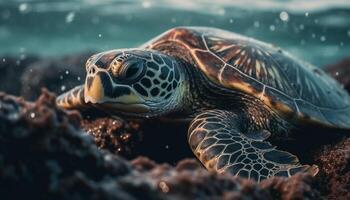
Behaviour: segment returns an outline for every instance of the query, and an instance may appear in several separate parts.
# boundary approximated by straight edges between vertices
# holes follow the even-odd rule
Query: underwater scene
[[[35,0],[0,0],[0,199],[268,199],[350,199],[350,2],[346,0],[246,0]]]

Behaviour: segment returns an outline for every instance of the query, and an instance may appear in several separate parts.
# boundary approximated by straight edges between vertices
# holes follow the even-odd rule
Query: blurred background
[[[252,0],[248,1],[232,0],[132,0],[59,0],[0,0],[0,56],[20,56],[22,59],[30,55],[41,56],[59,56],[88,51],[101,51],[117,48],[136,47],[168,29],[177,26],[208,26],[222,28],[259,39],[279,46],[293,53],[298,57],[320,66],[338,61],[338,60],[350,55],[350,0],[324,0],[312,1],[290,0],[281,1],[273,0]]]

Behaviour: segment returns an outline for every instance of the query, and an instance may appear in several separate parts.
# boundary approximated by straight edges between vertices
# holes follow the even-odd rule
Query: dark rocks
[[[329,199],[342,199],[346,200],[350,199],[350,138],[346,138],[341,141],[335,145],[328,145],[323,148],[320,154],[316,156],[316,160],[321,170],[319,176],[320,181],[323,186],[324,193],[326,194]]]
[[[86,178],[86,184],[102,181],[110,177],[116,178],[127,173],[131,170],[130,165],[126,162],[112,155],[99,150],[93,143],[90,137],[81,130],[79,128],[81,118],[78,112],[66,112],[55,107],[55,97],[45,91],[35,103],[30,103],[14,97],[3,94],[0,94],[0,182],[0,191],[1,199],[17,199],[21,197],[32,199],[50,199],[58,197],[68,191],[61,191],[63,185],[74,180]],[[80,188],[82,196],[84,188]]]
[[[24,98],[32,100],[38,97],[40,93],[40,89],[44,87],[57,94],[59,94],[72,88],[76,86],[84,83],[85,79],[85,62],[92,54],[91,52],[87,52],[76,55],[61,57],[57,58],[45,59],[40,60],[31,64],[27,66],[20,79],[22,83],[21,94]]]
[[[17,95],[21,94],[24,98],[32,100],[37,98],[40,94],[41,88],[45,87],[51,91],[59,94],[70,89],[75,86],[82,84],[85,80],[85,61],[94,53],[90,52],[86,52],[68,56],[63,56],[55,58],[48,58],[42,59],[34,56],[22,57],[4,57],[0,59],[0,72],[3,76],[0,80],[0,91],[1,91]]]
[[[27,67],[29,65],[32,63],[36,62],[39,58],[34,56],[29,56],[31,57],[0,57],[0,76],[1,74],[0,83],[0,91],[1,91],[17,95],[19,96],[22,85],[21,81],[21,76],[23,72]]]
[[[142,140],[142,134],[140,130],[140,123],[135,121],[126,121],[120,118],[105,118],[89,119],[82,120],[82,129],[88,133],[88,134],[92,135],[97,146],[102,149],[105,149],[111,152],[129,158],[134,158],[137,154],[137,148],[140,144]]]
[[[192,199],[196,198],[203,199],[221,198],[226,199],[272,199],[276,197],[286,199],[304,197],[312,199],[319,199],[320,197],[311,177],[307,175],[299,175],[290,179],[274,178],[258,184],[252,181],[226,175],[219,175],[207,172],[195,159],[181,161],[174,167],[168,164],[158,164],[146,158],[140,157],[130,162],[103,150],[97,148],[88,134],[79,129],[81,117],[76,111],[66,112],[56,107],[54,97],[45,90],[38,100],[32,103],[4,94],[0,94],[0,193],[1,199],[17,199],[21,198],[38,199]]]
[[[307,174],[302,174],[300,173],[295,175],[288,179],[278,177],[274,177],[264,181],[260,183],[261,187],[268,192],[273,199],[321,199],[325,198],[321,196],[318,185],[314,178]]]
[[[145,158],[139,158],[133,161],[133,167],[137,169],[140,173],[131,177],[134,181],[130,181],[129,177],[123,180],[125,185],[127,183],[130,187],[135,181],[140,184],[141,185],[149,185],[154,196],[145,196],[159,199],[232,199],[233,196],[237,199],[269,199],[270,196],[255,183],[242,179],[229,176],[212,174],[208,172],[194,160],[184,160],[178,163],[177,167],[172,167],[166,164],[158,165],[151,161]],[[143,199],[141,195],[138,199]],[[149,195],[147,191],[145,194]]]

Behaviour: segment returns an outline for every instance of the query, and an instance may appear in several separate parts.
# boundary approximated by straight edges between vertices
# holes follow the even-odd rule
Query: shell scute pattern
[[[185,47],[190,53],[198,68],[212,81],[230,89],[237,89],[261,99],[264,103],[281,115],[304,121],[309,119],[313,122],[334,126],[350,127],[350,121],[343,118],[347,117],[350,118],[350,99],[347,93],[337,82],[322,71],[315,67],[307,63],[302,62],[276,47],[259,41],[230,32],[213,28],[189,27],[183,28],[179,27],[169,31],[149,43],[148,48],[155,49],[163,43],[170,42],[174,42],[181,46]],[[344,113],[340,115],[337,113]]]

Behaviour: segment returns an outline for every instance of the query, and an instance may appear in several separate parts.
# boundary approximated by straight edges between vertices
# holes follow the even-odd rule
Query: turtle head
[[[99,53],[89,58],[86,64],[87,75],[85,83],[84,94],[85,102],[93,105],[109,112],[115,112],[131,116],[146,117],[157,116],[169,113],[179,106],[183,90],[183,83],[184,75],[181,71],[177,62],[174,58],[168,56],[152,50],[128,49],[123,50],[115,50]]]

